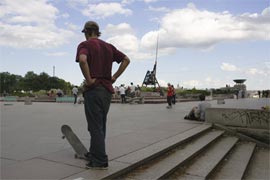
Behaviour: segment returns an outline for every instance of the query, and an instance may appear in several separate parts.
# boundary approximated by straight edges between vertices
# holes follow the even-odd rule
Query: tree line
[[[0,93],[2,94],[6,93],[7,94],[16,94],[16,92],[22,92],[20,91],[28,92],[33,91],[31,92],[36,92],[41,90],[45,90],[48,91],[52,89],[60,89],[64,91],[69,91],[72,87],[71,83],[67,82],[64,80],[57,77],[52,77],[47,74],[47,73],[43,72],[38,75],[32,71],[30,71],[26,73],[24,77],[19,75],[11,74],[8,72],[1,72],[0,75],[1,86],[0,87]]]

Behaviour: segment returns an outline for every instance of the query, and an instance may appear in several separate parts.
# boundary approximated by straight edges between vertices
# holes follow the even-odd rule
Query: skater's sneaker
[[[90,162],[86,164],[86,168],[88,169],[103,170],[107,170],[108,168],[108,163],[100,164],[96,164],[91,161]]]
[[[167,109],[171,109],[173,107],[171,106],[167,106]]]
[[[91,161],[91,155],[89,151],[88,153],[84,154],[85,158],[87,161]]]

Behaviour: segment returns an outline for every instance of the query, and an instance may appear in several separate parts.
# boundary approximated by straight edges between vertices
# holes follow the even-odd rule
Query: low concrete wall
[[[239,109],[219,108],[208,108],[210,109],[206,109],[206,122],[212,123],[216,123],[228,126],[242,127],[253,128],[264,129],[268,129],[269,131],[270,112],[269,111],[250,109]]]

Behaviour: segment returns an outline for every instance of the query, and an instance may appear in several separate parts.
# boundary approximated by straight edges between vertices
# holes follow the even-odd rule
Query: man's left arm
[[[114,74],[111,79],[112,81],[113,84],[119,76],[123,73],[129,64],[130,63],[130,59],[126,56],[125,56],[118,69]]]

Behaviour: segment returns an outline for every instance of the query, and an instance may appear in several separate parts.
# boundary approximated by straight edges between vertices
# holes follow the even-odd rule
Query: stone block
[[[206,109],[206,122],[211,123],[216,123],[221,124],[227,126],[248,127],[248,128],[269,129],[270,113],[269,111],[267,111],[256,109],[241,109],[221,108],[210,108]]]
[[[28,97],[26,97],[24,103],[26,105],[32,105],[32,100]]]
[[[217,104],[225,104],[225,100],[223,99],[218,99],[217,102]]]

